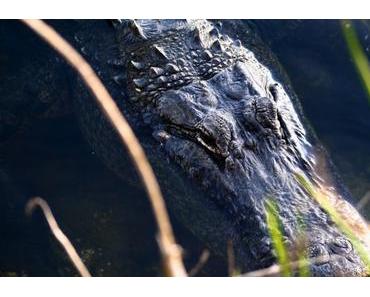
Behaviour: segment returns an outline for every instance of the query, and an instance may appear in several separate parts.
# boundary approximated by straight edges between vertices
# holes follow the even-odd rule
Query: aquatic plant
[[[284,243],[281,228],[281,223],[277,214],[278,212],[276,205],[272,199],[268,199],[265,204],[266,206],[266,219],[270,237],[272,241],[273,247],[277,257],[278,262],[281,267],[282,272],[281,272],[283,276],[290,276],[292,275],[289,258],[287,250]]]
[[[99,107],[104,113],[112,126],[117,132],[123,145],[126,146],[134,164],[140,176],[152,207],[158,229],[158,234],[157,238],[162,258],[165,274],[169,276],[186,276],[187,274],[183,263],[181,250],[176,242],[163,197],[158,183],[152,168],[141,145],[126,119],[120,111],[115,102],[105,87],[92,68],[78,52],[62,37],[54,30],[44,22],[40,20],[21,20],[26,25],[42,38],[60,54],[78,73],[92,93]]]
[[[349,52],[357,71],[359,75],[365,91],[367,95],[369,104],[370,104],[370,67],[368,59],[359,39],[353,24],[350,20],[342,20],[341,24],[343,35],[347,45]]]

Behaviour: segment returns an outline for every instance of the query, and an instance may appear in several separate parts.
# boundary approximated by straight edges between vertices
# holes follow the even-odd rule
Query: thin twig
[[[53,29],[41,20],[23,20],[24,23],[39,35],[67,60],[77,71],[87,86],[93,94],[99,105],[117,132],[122,142],[126,146],[144,184],[152,206],[159,231],[159,238],[160,248],[166,272],[171,276],[186,276],[186,271],[182,259],[181,251],[175,240],[169,218],[161,192],[153,171],[139,142],[128,123],[102,83],[91,67],[80,54]]]
[[[91,277],[90,273],[82,261],[77,252],[68,238],[63,232],[60,228],[57,222],[54,217],[50,208],[46,201],[39,197],[35,197],[28,201],[26,208],[26,214],[31,215],[35,208],[38,206],[40,207],[45,217],[50,228],[52,233],[62,246],[66,252],[69,258],[79,273],[83,277]]]
[[[228,272],[229,276],[233,276],[234,275],[236,270],[235,267],[235,256],[234,251],[233,244],[231,240],[228,240],[227,245],[227,252],[228,268]]]
[[[332,255],[330,256],[323,256],[317,257],[307,260],[308,259],[300,260],[289,263],[290,266],[292,270],[296,270],[300,267],[308,267],[313,264],[318,264],[325,263],[338,257],[340,256]],[[262,269],[250,272],[241,275],[239,276],[248,277],[255,277],[274,276],[278,276],[281,274],[282,270],[281,266],[277,264],[272,265],[272,266]]]
[[[360,200],[356,205],[356,209],[359,211],[367,205],[367,204],[370,200],[370,191],[368,191]]]
[[[210,254],[209,250],[205,249],[201,254],[198,261],[194,267],[192,268],[188,274],[188,276],[194,276],[198,274],[199,272],[204,266],[207,262],[210,256]]]

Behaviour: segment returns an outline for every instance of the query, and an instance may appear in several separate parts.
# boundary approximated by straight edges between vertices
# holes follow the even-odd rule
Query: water
[[[155,239],[156,230],[153,217],[145,194],[142,190],[119,179],[105,167],[85,142],[72,115],[56,119],[48,119],[27,125],[23,132],[2,149],[1,156],[2,173],[0,208],[0,275],[59,276],[72,276],[76,274],[65,255],[51,235],[40,213],[36,212],[32,218],[25,217],[23,209],[28,198],[37,195],[44,197],[49,203],[60,225],[79,251],[94,276],[153,276],[161,274],[158,249]],[[344,181],[358,201],[370,188],[370,108],[367,103],[367,99],[347,52],[337,21],[261,21],[252,22],[284,66],[303,105],[305,113],[336,164]],[[29,49],[40,43],[20,25],[0,22],[0,82],[17,73],[30,61],[42,61],[43,57],[50,56],[50,50],[41,46],[31,53]],[[171,214],[176,236],[184,251],[186,266],[192,268],[205,246],[178,223]],[[199,275],[227,275],[227,263],[212,254],[210,260]],[[365,48],[369,46],[369,30],[367,23],[357,22],[357,28]],[[370,219],[368,206],[363,213]],[[17,88],[15,83],[10,89]]]

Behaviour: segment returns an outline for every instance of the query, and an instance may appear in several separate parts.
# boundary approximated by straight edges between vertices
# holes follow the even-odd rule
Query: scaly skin
[[[276,81],[270,71],[241,42],[221,33],[222,29],[207,21],[165,21],[140,20],[118,22],[115,26],[118,45],[116,65],[118,69],[110,74],[118,84],[110,83],[107,76],[102,75],[120,106],[140,136],[171,205],[189,228],[215,250],[224,253],[227,241],[231,239],[236,252],[237,262],[245,271],[269,266],[276,260],[266,225],[265,206],[266,199],[272,198],[276,202],[286,245],[291,252],[302,244],[309,257],[330,256],[330,261],[310,266],[312,276],[357,276],[366,274],[365,267],[346,236],[335,226],[328,215],[297,181],[295,174],[304,175],[315,187],[325,189],[337,185],[330,169],[322,169],[331,162],[325,161],[318,162],[318,158],[325,154],[320,146],[311,144],[302,123],[303,117],[299,115],[285,86]],[[114,135],[94,107],[86,103],[85,97],[77,104],[85,133],[95,149],[114,170],[123,177],[127,175],[125,154],[119,147]],[[368,230],[362,219],[344,198],[346,191],[329,189],[326,194],[340,202],[347,216],[355,214],[353,221],[366,242]],[[304,227],[305,243],[301,241],[302,223]],[[92,64],[105,65],[97,59]],[[114,93],[119,88],[122,94]],[[97,66],[101,70],[107,66]]]
[[[201,239],[217,252],[225,254],[226,243],[231,240],[235,249],[237,264],[245,271],[266,267],[276,261],[266,222],[265,201],[272,198],[276,203],[286,246],[291,252],[303,247],[309,257],[330,256],[328,262],[311,265],[310,269],[313,276],[357,276],[366,274],[365,267],[349,240],[334,224],[329,216],[307,192],[295,178],[297,173],[306,177],[316,188],[325,190],[333,205],[340,205],[340,209],[362,237],[366,246],[369,232],[362,219],[346,200],[346,191],[339,187],[333,170],[322,149],[304,125],[305,121],[287,80],[277,81],[270,70],[271,65],[276,65],[265,52],[251,52],[256,38],[238,40],[229,33],[239,26],[237,21],[226,21],[224,28],[209,21],[153,20],[115,22],[114,29],[100,22],[84,23],[80,33],[76,35],[77,44],[99,74],[139,137],[152,163],[168,202],[180,219]],[[106,120],[82,86],[78,85],[76,91],[75,109],[85,135],[93,148],[114,171],[125,179],[132,175],[126,153]],[[263,56],[271,64],[259,62]],[[302,224],[306,240],[301,240]]]

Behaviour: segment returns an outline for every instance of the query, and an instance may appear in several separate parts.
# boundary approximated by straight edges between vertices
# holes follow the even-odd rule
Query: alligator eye
[[[255,109],[255,117],[258,122],[264,127],[267,128],[278,129],[279,127],[277,119],[277,107],[275,101],[274,101],[269,98],[265,97],[261,97],[256,100]]]
[[[214,113],[214,114],[206,116],[200,123],[197,127],[198,132],[196,138],[198,142],[210,151],[223,157],[227,157],[229,154],[228,150],[230,142],[232,138],[232,134],[230,126],[230,122],[220,114]]]
[[[337,237],[331,244],[330,247],[332,251],[336,254],[347,254],[351,252],[353,248],[351,242],[345,238],[341,237]]]

